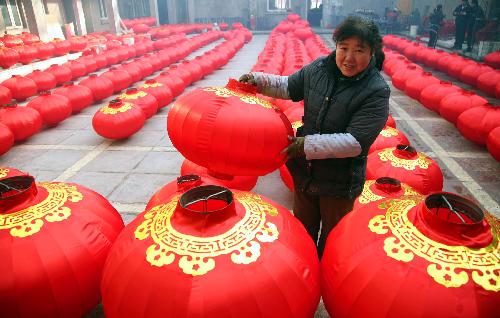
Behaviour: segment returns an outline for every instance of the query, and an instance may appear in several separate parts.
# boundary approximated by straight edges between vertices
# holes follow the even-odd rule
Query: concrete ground
[[[146,123],[143,129],[127,140],[121,141],[106,140],[96,134],[91,125],[92,116],[104,103],[87,108],[77,115],[71,117],[58,126],[43,131],[16,146],[0,158],[0,166],[11,166],[30,173],[39,181],[65,181],[78,183],[97,191],[111,201],[128,223],[143,210],[147,202],[154,192],[178,176],[183,157],[172,145],[166,132],[166,118],[170,106],[163,109]],[[456,128],[435,113],[428,110],[393,87],[390,108],[399,129],[404,132],[418,151],[425,152],[438,162],[445,176],[445,190],[469,196],[476,199],[485,209],[500,217],[500,164],[493,159],[484,148],[475,145],[461,137]],[[231,78],[237,78],[253,66],[267,39],[267,34],[256,34],[251,42],[243,47],[227,65],[191,86],[187,90],[205,86],[222,86]],[[292,209],[292,195],[284,185],[277,171],[259,179],[253,191],[266,196],[289,209]],[[315,317],[329,317],[321,303]],[[98,309],[89,316],[102,317],[102,311]],[[330,35],[324,34],[324,40],[331,46]],[[192,54],[197,56],[204,50],[212,48],[214,44]],[[491,100],[497,104],[499,100]]]

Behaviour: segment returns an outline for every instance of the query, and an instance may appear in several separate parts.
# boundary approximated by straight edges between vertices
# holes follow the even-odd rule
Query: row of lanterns
[[[241,33],[240,36],[220,44],[213,49],[191,60],[184,60],[181,64],[171,66],[154,79],[147,81],[137,89],[133,88],[128,90],[106,106],[96,112],[92,121],[94,129],[98,134],[106,138],[115,139],[127,138],[142,128],[146,120],[154,115],[158,109],[167,106],[173,98],[181,94],[186,87],[227,63],[244,44],[244,37]],[[215,41],[222,35],[217,31],[212,31],[204,34],[213,34],[218,36],[210,38]]]
[[[133,47],[125,46],[110,49],[99,55],[85,55],[76,60],[60,65],[54,65],[43,71],[36,71],[24,77],[16,76],[4,82],[10,89],[0,85],[0,100],[4,103],[10,103],[13,94],[19,101],[37,93],[39,87],[41,91],[39,96],[29,101],[26,107],[19,107],[14,104],[0,109],[0,154],[4,153],[10,149],[15,141],[23,141],[39,131],[43,124],[50,126],[56,125],[73,113],[77,113],[94,102],[108,97],[112,94],[127,88],[132,84],[132,76],[135,82],[153,73],[153,64],[155,71],[184,57],[197,48],[221,37],[220,33],[211,33],[197,36],[188,41],[186,37],[176,37],[177,42],[171,42],[175,47],[163,49],[151,55],[144,54],[154,49],[154,45],[149,41],[138,42]],[[142,56],[142,59],[123,64],[118,68],[112,68],[98,76],[92,74],[83,80],[77,85],[70,82],[65,82],[80,76],[136,56]],[[66,83],[61,87],[56,89],[51,93],[47,91],[59,83]]]
[[[403,91],[409,96],[419,101],[425,107],[438,113],[444,118],[456,125],[460,133],[467,139],[479,145],[485,146],[495,159],[500,160],[500,145],[499,140],[500,128],[500,108],[496,105],[489,104],[485,98],[454,85],[450,82],[441,81],[429,72],[425,72],[420,66],[409,61],[403,56],[392,51],[386,50],[386,59],[384,63],[384,71],[392,78],[392,82],[395,87]]]

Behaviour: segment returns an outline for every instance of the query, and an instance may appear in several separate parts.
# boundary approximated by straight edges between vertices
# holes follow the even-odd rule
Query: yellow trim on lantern
[[[364,186],[362,193],[359,197],[358,201],[362,204],[367,204],[371,202],[383,199],[385,197],[377,195],[371,191],[370,186],[374,184],[377,180],[366,180]],[[412,195],[419,195],[421,194],[411,188],[411,187],[407,185],[402,183],[401,186],[404,191],[403,195],[407,196]]]
[[[76,186],[60,183],[37,183],[37,187],[46,189],[48,193],[47,197],[39,203],[27,208],[12,213],[4,214],[0,214],[0,230],[10,230],[10,234],[15,237],[27,237],[39,232],[44,224],[44,220],[48,222],[59,222],[71,217],[71,208],[64,206],[67,201],[74,202],[78,202],[83,199],[83,195],[77,190]]]
[[[385,128],[381,130],[380,135],[381,135],[388,138],[391,137],[399,135],[398,130],[392,127],[385,127]]]
[[[115,115],[119,113],[123,113],[133,108],[133,105],[129,103],[123,102],[122,101],[122,105],[119,108],[109,107],[109,105],[107,105],[101,108],[100,110],[103,114],[110,115]]]
[[[293,129],[296,130],[301,127],[303,126],[303,122],[301,121],[296,121],[291,124]]]
[[[0,168],[0,178],[3,178],[7,176],[10,170],[11,169],[4,168]]]
[[[420,232],[408,218],[408,211],[417,205],[420,200],[408,198],[408,199],[397,199],[389,200],[379,205],[380,209],[386,210],[386,214],[373,217],[369,222],[368,227],[372,232],[380,235],[390,233],[384,241],[384,250],[389,257],[402,262],[410,262],[416,256],[426,260],[430,263],[427,268],[427,273],[438,283],[444,286],[457,288],[467,283],[469,279],[469,270],[474,282],[486,290],[496,292],[500,291],[500,246],[499,242],[500,232],[500,225],[496,219],[487,213],[486,217],[489,222],[493,239],[490,245],[483,248],[474,249],[464,246],[449,246],[430,239]]]
[[[249,93],[246,94],[231,90],[224,87],[207,87],[202,90],[209,92],[214,92],[214,94],[220,97],[239,97],[241,101],[248,104],[264,106],[262,107],[267,108],[273,109],[276,108],[273,104],[265,100],[253,95]]]
[[[129,100],[134,100],[143,97],[144,97],[148,94],[146,92],[138,90],[135,94],[131,94],[125,93],[121,94],[118,98],[120,99]]]
[[[173,263],[179,255],[179,266],[185,274],[194,276],[203,275],[214,269],[216,265],[215,258],[222,255],[229,255],[234,264],[249,264],[255,262],[260,256],[260,243],[274,242],[279,236],[277,226],[270,222],[266,222],[266,215],[275,216],[279,213],[276,207],[265,201],[258,195],[243,192],[235,191],[234,198],[243,205],[246,211],[244,217],[225,233],[210,237],[198,237],[178,232],[172,227],[171,220],[180,196],[175,196],[168,203],[156,206],[147,212],[144,216],[144,221],[134,230],[135,238],[142,240],[151,237],[154,243],[146,249],[146,259],[151,265],[159,267]]]
[[[417,159],[404,159],[396,157],[393,152],[394,148],[388,148],[379,152],[378,154],[381,161],[385,162],[389,161],[393,167],[399,168],[403,168],[410,171],[415,169],[417,166],[423,169],[428,169],[432,161],[423,154],[421,153],[417,153]]]
[[[142,88],[152,88],[164,86],[161,83],[157,82],[158,83],[153,83],[149,84],[145,83],[140,87]]]

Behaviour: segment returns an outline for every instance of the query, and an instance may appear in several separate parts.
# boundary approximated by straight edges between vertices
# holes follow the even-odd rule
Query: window
[[[106,4],[106,0],[98,0],[99,4],[100,18],[102,19],[106,19],[108,18]]]
[[[15,0],[0,0],[0,11],[1,11],[4,22],[7,28],[20,27],[22,27],[19,10],[17,6],[17,4]]]
[[[290,0],[269,0],[267,1],[268,7],[268,11],[285,11],[291,8],[290,4]]]

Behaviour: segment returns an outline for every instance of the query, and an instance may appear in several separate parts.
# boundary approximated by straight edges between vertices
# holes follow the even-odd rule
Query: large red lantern
[[[487,104],[488,100],[470,91],[463,90],[455,94],[451,94],[444,97],[441,101],[439,107],[439,112],[442,117],[456,125],[458,117],[465,111],[471,108]]]
[[[38,51],[35,46],[27,45],[23,45],[21,46],[15,47],[15,49],[19,54],[19,62],[26,65],[27,64],[29,64],[38,58]]]
[[[143,111],[147,119],[152,117],[158,110],[158,102],[154,96],[136,88],[130,88],[124,93],[118,96],[118,99],[122,100],[129,103],[133,103],[135,105],[140,107]]]
[[[15,139],[13,134],[9,127],[4,124],[0,122],[0,155],[2,155],[11,149],[14,143]],[[1,173],[2,169],[0,169],[0,176],[4,173]]]
[[[411,145],[408,139],[402,132],[395,128],[389,126],[385,126],[381,131],[374,142],[369,149],[369,153],[386,148],[395,147],[400,144],[403,145]]]
[[[27,106],[37,110],[40,114],[44,123],[49,126],[56,125],[70,116],[72,112],[72,109],[70,101],[66,96],[55,94],[51,94],[50,91],[42,91],[39,96],[33,99],[28,102]]]
[[[100,302],[100,294],[99,287],[103,266],[112,244],[124,225],[119,214],[107,200],[98,194],[78,185],[62,183],[35,183],[32,176],[19,176],[2,180],[0,191],[2,198],[0,202],[0,257],[3,261],[0,265],[3,274],[0,278],[0,313],[2,317],[82,317]]]
[[[3,68],[8,68],[14,65],[18,62],[20,58],[19,53],[15,50],[10,48],[4,47],[0,47],[0,66]]]
[[[371,203],[345,216],[329,235],[321,264],[323,300],[326,308],[332,317],[387,317],[496,317],[500,311],[500,288],[498,284],[500,272],[499,251],[499,222],[472,202],[460,196],[448,193],[437,193],[428,196],[425,200],[418,196],[382,200]]]
[[[255,186],[258,180],[257,176],[225,176],[210,175],[208,169],[198,165],[192,162],[185,158],[181,166],[180,174],[181,176],[188,175],[196,175],[203,176],[205,181],[211,184],[220,185],[232,189],[240,190],[244,191],[248,191],[252,190]]]
[[[86,75],[93,70],[89,69],[87,69],[86,64],[78,60],[72,60],[62,65],[69,67],[71,71],[72,75],[72,79],[75,79]],[[93,71],[95,71],[96,67],[94,67]]]
[[[95,101],[100,101],[111,96],[114,91],[114,86],[112,81],[108,78],[103,76],[99,76],[99,78],[96,74],[92,74],[86,78],[80,81],[79,85],[84,86],[90,89],[92,93],[93,99]]]
[[[366,180],[364,186],[362,194],[356,199],[354,205],[353,210],[356,210],[372,202],[380,200],[389,198],[396,199],[400,198],[404,196],[410,196],[421,195],[421,194],[405,183],[401,183],[398,179],[387,177],[382,177],[375,180]]]
[[[374,152],[368,155],[368,160],[366,174],[366,179],[376,179],[382,177],[389,177],[397,179],[407,184],[420,193],[424,194],[428,194],[432,192],[441,191],[443,187],[443,175],[438,165],[434,160],[422,153],[416,151],[413,147],[405,145],[399,145],[393,148],[388,148]]]
[[[427,108],[434,111],[439,112],[439,106],[442,99],[446,96],[460,91],[462,89],[459,87],[454,85],[450,82],[441,81],[440,83],[433,84],[428,86],[421,91],[420,98],[420,102]]]
[[[53,64],[48,68],[44,71],[52,73],[56,78],[58,85],[60,85],[70,81],[73,79],[73,75],[70,68],[66,66],[62,65]]]
[[[461,134],[467,139],[484,146],[488,135],[493,129],[500,126],[500,106],[489,104],[475,107],[465,111],[457,118],[457,127]]]
[[[495,96],[495,88],[498,83],[500,83],[500,70],[491,70],[493,71],[485,72],[478,76],[477,81],[477,87],[482,91],[488,94],[488,95]]]
[[[420,100],[420,95],[423,89],[430,85],[441,82],[440,80],[432,75],[433,74],[429,72],[425,72],[421,74],[407,80],[405,87],[405,93],[410,97],[417,100]]]
[[[141,214],[127,226],[115,243],[106,263],[102,283],[103,304],[106,317],[213,317],[313,317],[319,301],[319,269],[315,245],[297,219],[285,208],[278,206],[261,196],[249,192],[231,191],[219,186],[209,185],[194,188],[183,193],[174,192],[171,197]]]
[[[172,101],[173,97],[172,93],[169,87],[165,84],[159,82],[154,79],[145,80],[144,84],[139,87],[139,90],[147,93],[155,97],[158,103],[158,109],[166,106]]]
[[[111,68],[107,71],[101,74],[101,76],[107,77],[109,79],[113,82],[114,88],[114,92],[116,93],[121,91],[125,89],[131,85],[132,83],[132,79],[128,72],[125,71],[120,69],[115,68]]]
[[[483,64],[477,63],[471,63],[465,67],[461,70],[459,78],[462,82],[472,86],[477,86],[477,80],[480,75],[486,73],[493,71],[493,69],[489,66]]]
[[[404,91],[406,86],[407,81],[421,75],[423,72],[421,67],[416,65],[417,64],[411,64],[407,66],[398,70],[393,74],[392,78],[392,82],[394,86],[400,90]]]
[[[0,104],[6,104],[11,102],[12,100],[12,95],[10,91],[7,87],[0,85]]]
[[[54,46],[54,53],[56,56],[60,56],[65,55],[69,53],[71,49],[71,44],[69,41],[60,39],[54,39],[52,42]]]
[[[155,79],[155,80],[168,86],[171,90],[174,97],[179,96],[183,91],[185,89],[186,85],[182,79],[174,74],[172,74],[168,72],[161,72]]]
[[[39,43],[35,45],[38,51],[38,58],[41,60],[45,60],[53,56],[54,54],[55,47],[54,46],[52,43],[44,42],[39,42]]]
[[[30,78],[17,75],[12,75],[12,77],[2,82],[2,85],[10,90],[12,97],[18,101],[23,101],[32,96],[37,94],[38,90],[36,83]]]
[[[168,133],[173,144],[186,158],[216,173],[232,175],[264,175],[279,168],[285,162],[285,155],[281,152],[288,145],[287,136],[293,134],[291,124],[283,113],[273,105],[249,92],[253,88],[232,79],[226,87],[213,87],[199,88],[181,96],[174,104],[168,115],[167,124]]]
[[[57,86],[57,82],[56,78],[52,73],[39,70],[34,70],[34,71],[26,75],[26,77],[32,79],[35,83],[39,91],[49,90]]]
[[[0,122],[7,126],[13,134],[16,141],[21,141],[26,139],[30,137],[36,133],[41,129],[42,125],[42,118],[38,111],[32,108],[26,107],[20,107],[16,104],[7,104],[0,107]]]
[[[88,87],[80,85],[76,85],[72,82],[67,82],[61,87],[57,89],[52,93],[56,94],[66,96],[70,101],[71,107],[72,107],[73,113],[77,113],[89,106],[93,103],[93,98],[92,91]]]
[[[496,160],[500,162],[500,127],[498,127],[494,129],[488,134],[487,141],[486,145],[489,152]]]
[[[125,71],[129,74],[131,78],[131,82],[136,82],[140,81],[143,77],[141,68],[135,63],[123,63],[120,68],[121,70]]]
[[[144,112],[140,107],[131,103],[125,102],[118,100],[113,100],[108,105],[101,108],[96,112],[93,118],[92,123],[94,130],[100,135],[109,139],[123,139],[131,136],[142,128],[146,119]]]

